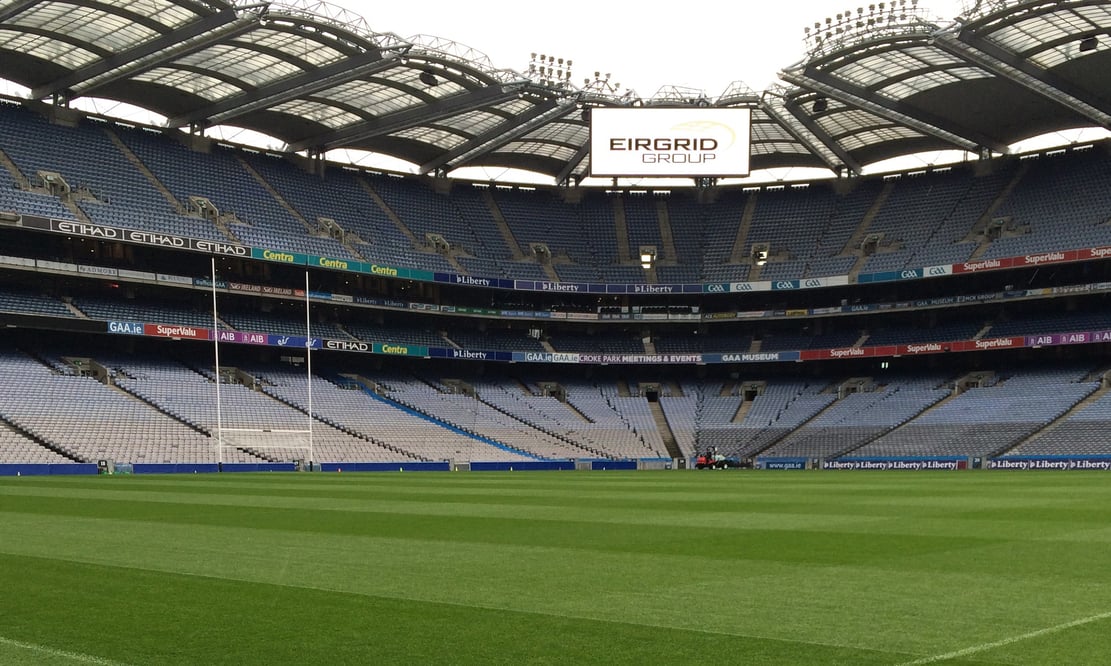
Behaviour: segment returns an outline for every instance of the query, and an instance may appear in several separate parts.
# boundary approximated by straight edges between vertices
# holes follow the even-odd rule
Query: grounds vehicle
[[[717,454],[712,455],[708,454],[698,455],[695,465],[696,469],[716,469],[739,468],[752,468],[751,462],[734,457],[728,457],[723,455]]]

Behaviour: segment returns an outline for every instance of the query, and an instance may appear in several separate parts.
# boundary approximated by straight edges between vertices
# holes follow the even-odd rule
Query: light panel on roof
[[[214,101],[242,92],[238,88],[229,83],[213,77],[189,71],[169,68],[158,68],[135,76],[134,80],[152,83],[178,89]]]
[[[274,111],[286,113],[295,117],[303,118],[314,121],[331,128],[338,128],[361,122],[363,118],[344,109],[308,100],[294,100],[273,106]]]
[[[197,53],[183,57],[178,62],[183,65],[209,70],[220,75],[234,77],[254,86],[259,86],[301,72],[296,66],[274,55],[255,51],[232,44],[219,44]]]
[[[0,49],[22,52],[52,63],[72,69],[76,69],[101,59],[99,55],[91,51],[60,41],[54,40],[47,36],[7,29],[0,26]]]

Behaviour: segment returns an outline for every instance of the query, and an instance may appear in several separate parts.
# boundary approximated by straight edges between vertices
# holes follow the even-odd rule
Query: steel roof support
[[[1106,102],[1094,99],[1087,91],[1081,90],[1042,68],[976,35],[958,28],[942,30],[934,35],[934,43],[943,50],[1016,83],[1031,91],[1043,96],[1088,119],[1105,128],[1111,128],[1111,111]]]
[[[793,137],[805,146],[829,168],[835,172],[845,167],[854,174],[860,174],[861,165],[846,151],[801,108],[797,102],[781,96],[783,107],[791,117],[786,117],[775,107],[763,100],[760,104],[761,109],[777,122]],[[804,132],[800,131],[796,124],[803,126]]]
[[[980,147],[986,147],[997,153],[1006,154],[1009,147],[996,140],[965,128],[955,127],[949,122],[924,113],[900,102],[881,98],[864,89],[819,71],[805,67],[783,70],[780,74],[783,79],[797,86],[820,93],[852,107],[856,107],[923,133],[943,140],[961,149],[971,152],[978,152]]]
[[[588,140],[582,145],[568,161],[562,170],[556,176],[555,180],[556,184],[562,184],[567,183],[574,172],[590,153],[590,144]]]
[[[561,102],[553,98],[544,101],[528,111],[512,117],[507,124],[500,124],[481,134],[476,136],[446,152],[440,156],[420,166],[420,173],[425,174],[446,167],[453,168],[452,162],[465,163],[469,160],[489,153],[546,123],[550,122],[574,108],[574,102]]]
[[[231,119],[292,100],[307,97],[342,84],[384,71],[399,64],[401,59],[396,56],[383,58],[379,53],[367,53],[330,64],[315,70],[311,70],[277,81],[272,84],[223,99],[215,103],[169,119],[166,124],[171,127],[178,127],[203,120],[209,121],[213,124],[222,124]]]
[[[254,14],[237,15],[236,10],[227,9],[194,22],[156,38],[77,70],[55,81],[32,90],[32,96],[37,99],[68,90],[73,90],[73,96],[85,95],[110,83],[203,49],[213,44],[248,32],[258,25],[259,17]]]
[[[24,11],[38,4],[42,0],[17,0],[0,8],[0,23],[4,23],[20,14]]]
[[[352,145],[364,140],[388,134],[406,128],[434,122],[438,120],[478,109],[517,97],[518,91],[512,86],[490,86],[434,101],[422,107],[408,109],[383,116],[373,120],[332,131],[291,144],[287,147],[292,153],[312,148],[320,148],[325,150]]]

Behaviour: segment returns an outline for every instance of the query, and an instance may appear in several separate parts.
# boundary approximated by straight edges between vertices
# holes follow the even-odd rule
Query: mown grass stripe
[[[313,624],[325,645],[305,663],[429,662],[486,663],[645,663],[666,657],[671,663],[893,664],[985,646],[1067,618],[1097,616],[1111,608],[1111,485],[1106,474],[662,473],[283,475],[0,480],[0,579],[0,636],[138,663],[283,663],[295,658],[295,646],[272,645],[304,615],[342,618],[343,630]],[[1092,662],[1111,647],[1095,622],[997,646],[1009,666]],[[229,643],[165,659],[174,642],[225,630],[243,615],[274,607],[242,629],[256,634],[250,654]],[[143,624],[142,650],[102,652],[95,631],[67,625],[84,614],[120,619],[99,625],[100,633],[120,630],[126,617]],[[397,637],[376,634],[374,646],[362,641],[367,613],[397,615],[374,632],[414,626],[433,635]],[[987,649],[946,660],[956,663],[986,662]],[[105,590],[98,583],[104,574],[116,582]]]

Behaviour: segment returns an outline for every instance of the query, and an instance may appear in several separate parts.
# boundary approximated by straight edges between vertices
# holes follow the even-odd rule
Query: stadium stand
[[[986,456],[1009,448],[1052,422],[1098,388],[1098,383],[1085,380],[1089,373],[1087,368],[1071,366],[1049,369],[1033,369],[1001,374],[1001,380],[990,386],[970,388],[959,394],[939,402],[936,406],[898,428],[853,451],[854,455],[890,456],[935,455]]]
[[[173,233],[343,259],[376,261],[430,270],[535,280],[557,276],[564,281],[646,282],[635,256],[642,245],[658,248],[658,281],[745,280],[755,268],[760,278],[773,280],[891,270],[978,258],[993,258],[1111,243],[1111,228],[1105,224],[1111,204],[1098,185],[1111,162],[1104,150],[1081,151],[1076,155],[1043,157],[975,177],[963,166],[884,181],[870,180],[841,195],[827,184],[722,193],[713,206],[702,205],[681,194],[668,195],[587,193],[579,203],[569,203],[546,191],[458,186],[443,195],[409,179],[332,169],[324,178],[308,174],[286,160],[215,145],[205,154],[147,130],[85,120],[72,127],[54,126],[35,113],[10,104],[0,105],[1,145],[31,183],[43,172],[58,172],[78,194],[72,210],[44,191],[25,191],[13,180],[0,191],[0,208],[70,220],[79,212],[95,223]],[[202,219],[199,211],[187,213],[191,197],[205,197],[220,211],[220,223]],[[1063,195],[1073,202],[1064,218],[1053,211],[1054,227],[1035,223],[1051,214],[1042,202]],[[749,254],[757,244],[769,249],[768,264],[756,267]],[[532,255],[537,244],[547,247],[552,275]],[[435,250],[433,235],[451,244],[450,257]],[[868,236],[875,238],[875,251],[861,250]],[[661,222],[666,219],[672,240],[665,244]]]
[[[941,386],[943,377],[925,375],[916,377],[886,378],[883,386],[870,386],[871,390],[851,392],[841,397],[793,432],[761,453],[767,456],[818,458],[834,457],[857,448],[884,433],[912,419],[950,393],[948,387]]]
[[[1086,400],[1080,403],[1062,419],[1007,452],[1008,455],[1111,455],[1111,440],[1107,435],[1111,421],[1111,395],[1104,386]]]
[[[0,212],[130,228],[429,271],[516,279],[594,283],[773,281],[862,274],[1111,245],[1111,198],[1104,189],[1111,159],[1106,145],[873,178],[702,192],[508,187],[386,175],[332,165],[310,174],[306,162],[92,118],[52,123],[36,110],[0,103]],[[359,368],[366,385],[331,370],[317,374],[320,400],[309,409],[304,378],[259,350],[253,384],[227,383],[228,461],[290,460],[305,456],[302,435],[265,437],[262,431],[320,428],[315,450],[335,462],[691,457],[710,448],[741,457],[1041,454],[1107,452],[1098,435],[1104,401],[1087,369],[1102,363],[1102,346],[1091,345],[1086,363],[1052,371],[1023,368],[999,373],[999,383],[957,390],[946,382],[967,369],[953,360],[923,363],[915,375],[877,373],[870,364],[871,388],[840,395],[837,386],[853,374],[818,364],[805,380],[780,367],[758,366],[744,382],[735,365],[700,370],[696,379],[681,371],[638,366],[617,380],[526,365],[512,378],[484,364],[458,373],[474,388],[469,396],[435,378],[449,374],[433,364]],[[332,341],[504,352],[587,354],[763,354],[773,356],[814,351],[1111,330],[1102,292],[1108,271],[1095,261],[1048,272],[1009,273],[981,281],[953,277],[896,287],[848,285],[836,292],[733,294],[726,299],[517,293],[316,276],[342,293],[390,298],[389,310],[341,300],[313,307],[312,335]],[[5,352],[5,372],[36,389],[6,394],[1,459],[118,459],[169,462],[214,460],[213,370],[207,357],[181,364],[121,355],[122,342],[99,359],[113,371],[109,385],[76,374],[52,353]],[[179,280],[175,285],[91,284],[137,263],[133,251],[78,246],[69,238],[26,234],[5,225],[13,259],[0,293],[0,314],[85,323],[122,322],[212,327],[200,260],[169,261]],[[219,300],[219,328],[294,337],[306,332],[300,303],[240,295]],[[578,323],[566,317],[479,319],[445,311],[422,315],[425,303],[627,318],[625,322]],[[923,315],[914,298],[1005,291],[1002,303]],[[62,394],[96,414],[83,433],[69,411],[54,420],[27,402]],[[223,268],[233,276],[300,286],[281,266],[247,264]],[[865,302],[880,303],[849,316],[796,318],[796,308]],[[759,312],[749,321],[701,319],[707,308]],[[644,245],[657,249],[655,269],[645,272],[635,257]],[[663,422],[637,384],[657,383]],[[30,258],[48,262],[50,279],[26,272]],[[95,263],[84,276],[57,277],[87,258]],[[540,376],[559,382],[562,400],[540,389]],[[199,196],[219,210],[214,217],[195,207]],[[108,441],[112,420],[125,424],[124,435]],[[899,316],[881,312],[896,304],[913,312]],[[753,260],[758,245],[768,252],[766,264]]]
[[[59,317],[72,317],[77,316],[60,301],[47,296],[13,286],[0,289],[0,311],[16,313],[25,313],[45,315]]]
[[[0,355],[0,367],[6,380],[0,387],[0,413],[4,420],[58,452],[83,461],[106,459],[134,462],[217,462],[217,452],[210,437],[184,418],[101,383],[93,377],[59,373],[56,369],[22,353],[7,351]],[[229,450],[229,461],[258,462],[260,458],[245,451]]]

